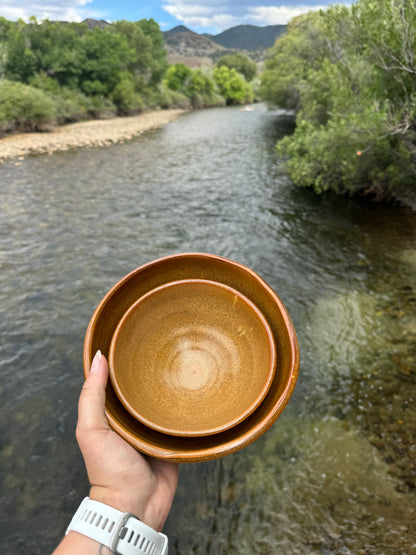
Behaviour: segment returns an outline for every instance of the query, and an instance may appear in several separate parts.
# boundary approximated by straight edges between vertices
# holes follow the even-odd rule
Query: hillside
[[[264,62],[267,49],[273,45],[277,37],[285,31],[286,26],[282,25],[259,27],[248,25],[241,25],[227,30],[217,35],[198,34],[181,25],[163,33],[170,63],[181,62],[191,67],[197,67],[203,65],[213,65],[222,56],[228,53],[239,51],[257,63]]]
[[[97,20],[93,19],[89,18],[91,19],[84,19],[82,23],[86,24],[90,30],[95,28],[97,27],[101,29],[102,29],[111,24],[104,20]]]
[[[240,25],[229,29],[217,35],[208,35],[213,41],[229,49],[235,49],[251,51],[261,49],[266,49],[272,47],[275,41],[286,29],[286,25],[275,25],[260,27],[249,25]]]
[[[222,55],[225,50],[225,48],[204,35],[198,34],[181,25],[163,33],[165,41],[165,45],[170,55],[185,57],[204,57],[211,58],[217,55]]]

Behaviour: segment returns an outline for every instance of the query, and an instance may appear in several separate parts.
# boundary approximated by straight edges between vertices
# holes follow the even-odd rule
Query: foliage
[[[35,77],[32,77],[29,82],[32,87],[44,91],[54,101],[56,113],[56,118],[59,123],[65,123],[84,119],[96,111],[92,99],[87,96],[77,89],[73,89],[66,87],[61,87],[56,80],[42,72]]]
[[[285,34],[275,43],[262,78],[261,95],[268,101],[284,108],[295,110],[297,127],[293,135],[278,143],[278,152],[285,158],[288,172],[297,185],[314,187],[317,192],[332,190],[343,194],[371,193],[380,198],[389,197],[396,186],[415,188],[416,170],[416,48],[416,5],[408,0],[360,0],[350,8],[335,5],[326,11],[312,12],[291,21]]]
[[[179,91],[186,94],[191,78],[192,74],[192,70],[183,63],[178,63],[169,67],[166,73],[165,78],[165,83],[169,89],[175,91]]]
[[[0,82],[0,128],[4,130],[17,128],[27,130],[38,129],[44,124],[49,122],[55,117],[56,113],[54,102],[47,94],[39,90],[24,84],[3,79]]]
[[[15,23],[0,17],[0,80],[30,85],[28,98],[42,100],[41,104],[48,107],[49,112],[59,122],[74,121],[81,118],[113,114],[125,115],[135,113],[147,108],[178,106],[183,108],[222,105],[225,101],[217,92],[213,79],[199,70],[194,71],[180,64],[168,69],[167,54],[162,33],[154,19],[135,21],[117,21],[102,28],[98,27],[90,29],[86,24],[53,22],[47,20],[40,23],[32,17],[27,24],[21,20]],[[18,126],[27,119],[26,112],[20,115],[15,109],[15,121]],[[36,118],[33,122],[33,129],[39,124]],[[11,117],[11,111],[8,107],[7,118]],[[17,106],[24,107],[20,101]]]
[[[167,88],[181,94],[190,99],[191,105],[195,108],[199,108],[217,105],[223,105],[226,101],[216,93],[214,80],[207,76],[199,69],[193,70],[182,63],[177,63],[168,68],[164,81]]]
[[[218,67],[225,66],[231,69],[233,68],[239,73],[245,77],[246,81],[251,82],[257,74],[257,65],[250,59],[239,52],[231,54],[227,54],[221,57],[216,64]]]
[[[163,42],[163,35],[153,19],[134,22],[121,21],[105,27],[89,29],[86,24],[50,22],[46,20],[39,24],[34,17],[27,24],[20,19],[16,24],[0,18],[0,78],[27,84],[46,92],[55,104],[58,120],[69,120],[87,115],[98,116],[101,112],[127,114],[145,108],[145,99],[157,96],[157,91],[167,67],[167,55]]]
[[[221,95],[224,97],[227,104],[243,103],[252,101],[254,97],[252,89],[248,83],[238,73],[234,68],[231,69],[225,66],[216,66],[213,72],[213,77],[216,84]]]
[[[140,95],[136,91],[133,76],[128,72],[124,72],[119,78],[118,82],[111,94],[111,99],[117,107],[120,114],[126,114],[141,111],[144,107],[144,103]]]

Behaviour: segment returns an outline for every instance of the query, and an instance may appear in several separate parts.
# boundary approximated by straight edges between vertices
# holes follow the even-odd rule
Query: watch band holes
[[[108,517],[107,519],[106,517],[101,527],[104,530],[106,527],[109,521]]]
[[[99,515],[97,520],[95,524],[96,527],[99,527],[101,521],[103,517],[103,515]]]
[[[89,524],[93,524],[95,519],[97,515],[97,513],[95,512],[93,513],[92,514],[92,515],[89,522],[91,523]]]
[[[133,529],[130,533],[129,538],[128,536],[127,541],[129,544],[132,540],[134,536],[134,532]]]
[[[136,547],[141,537],[141,536],[142,535],[138,534],[135,540],[133,545],[135,546],[133,547]]]
[[[111,521],[108,531],[110,533],[111,533],[115,525],[115,522],[113,521]]]

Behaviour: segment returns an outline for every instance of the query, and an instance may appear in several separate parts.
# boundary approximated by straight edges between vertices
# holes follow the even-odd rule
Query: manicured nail
[[[101,351],[99,350],[98,349],[93,359],[91,367],[90,372],[93,372],[97,370],[99,366],[101,359]]]

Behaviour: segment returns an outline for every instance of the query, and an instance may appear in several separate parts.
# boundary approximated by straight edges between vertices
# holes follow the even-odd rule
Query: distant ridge
[[[195,33],[183,25],[179,25],[173,28],[168,31],[164,32],[164,35],[173,35],[173,34],[185,32],[193,33]]]
[[[272,47],[277,39],[286,29],[286,25],[272,25],[263,27],[259,27],[251,25],[240,25],[229,29],[217,35],[210,35],[210,39],[226,48],[248,50],[266,49]]]
[[[89,18],[82,21],[82,23],[83,23],[87,25],[89,29],[92,29],[98,27],[101,29],[105,28],[107,26],[111,24],[104,20],[97,20]]]
[[[224,47],[212,40],[208,36],[196,33],[184,26],[180,25],[168,31],[163,33],[166,47],[170,56],[187,58],[192,57],[203,58],[205,57],[210,58],[216,55],[220,55],[225,51]]]

